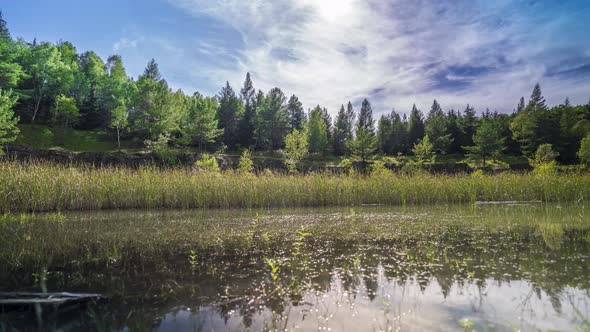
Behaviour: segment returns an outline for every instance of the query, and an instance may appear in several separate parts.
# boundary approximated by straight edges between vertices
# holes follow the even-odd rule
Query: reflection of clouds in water
[[[583,291],[566,287],[561,297],[572,301],[562,301],[561,313],[557,315],[548,295],[542,291],[540,297],[533,295],[534,287],[530,282],[517,280],[509,283],[500,283],[487,279],[488,286],[483,290],[474,285],[461,285],[454,283],[448,295],[443,299],[441,286],[432,281],[423,291],[415,280],[409,280],[401,285],[396,281],[387,279],[381,266],[376,277],[378,285],[374,299],[369,296],[369,290],[364,285],[351,292],[345,289],[341,276],[335,273],[326,292],[310,291],[305,294],[299,304],[288,304],[280,314],[267,307],[258,307],[248,318],[248,324],[244,324],[243,315],[237,310],[232,310],[226,315],[220,315],[218,309],[206,305],[193,312],[186,309],[167,314],[156,331],[192,330],[196,327],[203,331],[220,330],[238,331],[247,328],[253,331],[268,329],[309,331],[313,330],[350,331],[384,331],[400,329],[404,331],[456,331],[460,329],[460,321],[466,320],[475,324],[476,330],[511,330],[516,327],[522,330],[573,330],[580,322],[571,303],[588,307],[587,294]],[[361,276],[358,285],[362,285]]]

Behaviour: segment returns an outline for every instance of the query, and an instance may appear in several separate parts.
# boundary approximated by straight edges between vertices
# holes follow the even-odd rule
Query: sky
[[[528,99],[535,83],[540,84],[549,105],[560,104],[567,96],[573,104],[587,103],[590,97],[590,0],[266,0],[104,0],[98,1],[62,0],[0,0],[0,7],[13,37],[50,42],[72,41],[80,53],[92,49],[105,59],[112,54],[121,54],[129,76],[138,77],[152,57],[159,63],[161,72],[171,87],[190,93],[198,91],[206,95],[216,95],[227,80],[237,92],[243,84],[246,72],[250,72],[255,88],[266,91],[279,86],[287,96],[296,94],[307,109],[319,104],[335,114],[341,105],[351,101],[358,107],[363,98],[368,98],[376,115],[394,110],[407,114],[414,103],[426,113],[435,98],[446,109],[463,109],[468,102],[482,112],[485,108],[505,113],[513,111],[520,97]]]

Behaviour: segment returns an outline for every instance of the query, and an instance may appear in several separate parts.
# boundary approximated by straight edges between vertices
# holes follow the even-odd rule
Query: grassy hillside
[[[19,124],[20,133],[15,143],[18,144],[28,145],[35,148],[40,149],[62,148],[74,152],[84,152],[88,151],[97,152],[105,152],[118,150],[115,137],[106,132],[94,131],[84,131],[72,129],[53,128],[45,125],[41,125]],[[139,148],[131,142],[122,140],[121,144],[123,149]]]

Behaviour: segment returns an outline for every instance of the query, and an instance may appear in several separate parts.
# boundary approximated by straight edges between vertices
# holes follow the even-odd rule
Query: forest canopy
[[[515,110],[509,114],[483,110],[480,114],[468,104],[462,109],[446,109],[435,99],[430,109],[423,112],[414,105],[408,113],[394,110],[374,120],[370,100],[364,99],[358,112],[350,101],[344,101],[334,119],[322,104],[305,111],[299,98],[276,87],[268,91],[256,90],[251,75],[247,73],[242,87],[236,89],[227,82],[216,96],[204,96],[197,92],[190,94],[170,88],[154,59],[150,60],[139,77],[133,78],[127,74],[123,60],[119,55],[111,55],[105,60],[92,51],[80,53],[71,42],[50,43],[12,38],[6,23],[0,16],[0,96],[0,134],[5,136],[0,143],[10,143],[18,133],[17,123],[43,124],[63,129],[94,130],[109,132],[120,147],[120,139],[133,140],[148,147],[161,146],[182,146],[195,148],[199,151],[226,149],[231,151],[284,149],[288,135],[296,131],[304,135],[309,154],[321,156],[350,156],[364,161],[376,154],[393,156],[410,155],[424,146],[425,140],[436,155],[457,154],[484,161],[502,154],[522,155],[531,158],[540,145],[549,144],[557,151],[560,161],[568,163],[578,162],[586,156],[580,149],[582,142],[590,133],[590,103],[572,106],[565,95],[563,103],[550,107],[546,104],[540,85],[535,85],[529,98],[515,101]]]

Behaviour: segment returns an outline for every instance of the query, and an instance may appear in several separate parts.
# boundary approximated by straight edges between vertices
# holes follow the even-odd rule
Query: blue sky
[[[295,93],[308,108],[320,103],[334,114],[340,105],[350,100],[358,105],[364,96],[370,99],[377,114],[395,109],[407,113],[413,103],[426,112],[435,97],[446,110],[452,107],[462,109],[467,102],[482,111],[487,107],[502,112],[512,111],[521,95],[528,98],[534,84],[539,81],[549,104],[560,104],[567,95],[573,103],[586,103],[590,97],[590,1],[586,0],[411,0],[370,1],[364,0],[224,0],[220,1],[190,0],[79,1],[69,0],[6,0],[0,6],[13,36],[54,42],[65,40],[73,42],[79,51],[94,50],[104,59],[111,54],[121,54],[129,75],[137,77],[149,59],[155,58],[170,85],[190,93],[197,91],[209,95],[215,94],[227,79],[238,91],[247,70],[251,72],[255,87],[265,91],[277,85],[288,95]]]

